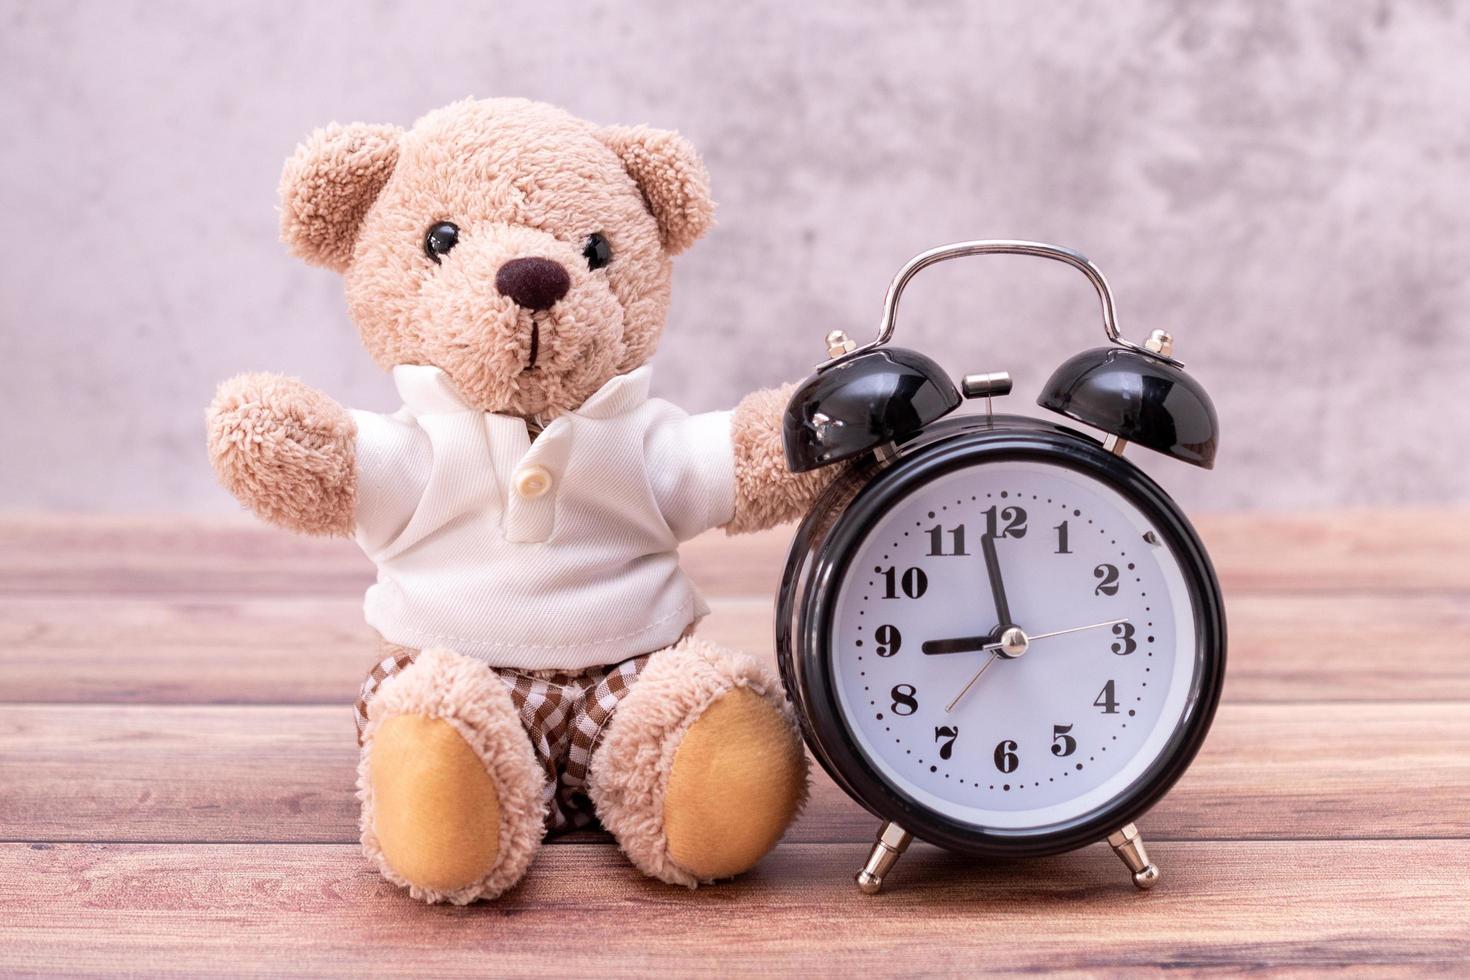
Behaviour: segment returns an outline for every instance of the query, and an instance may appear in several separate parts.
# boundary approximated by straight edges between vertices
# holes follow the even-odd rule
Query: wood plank
[[[1439,594],[1245,594],[1226,595],[1229,641],[1225,698],[1236,703],[1248,701],[1380,700],[1470,700],[1470,596]],[[1403,624],[1407,643],[1389,638]]]
[[[360,594],[371,581],[371,566],[350,541],[302,537],[255,524],[242,517],[228,521],[172,516],[38,515],[23,517],[0,517],[0,592],[19,594],[152,594],[169,593],[290,595],[303,593]]]
[[[277,596],[312,595],[360,596],[373,580],[373,566],[350,540],[303,537],[251,523],[194,518],[46,516],[0,518],[0,594],[225,595]],[[713,595],[773,594],[792,529],[786,528],[754,535],[730,536],[715,530],[688,543],[680,553],[685,567],[704,590]]]
[[[1470,704],[1361,704],[1223,705],[1200,755],[1168,796],[1139,822],[1149,839],[1172,840],[1371,838],[1470,838]],[[870,839],[877,824],[823,775],[813,783],[813,801],[792,833],[794,838],[820,842]]]
[[[881,897],[855,895],[849,877],[863,850],[857,845],[786,845],[739,881],[691,892],[644,879],[610,847],[589,845],[545,849],[524,884],[492,904],[458,908],[420,906],[375,876],[352,846],[0,845],[0,972],[94,975],[137,969],[168,975],[237,974],[246,969],[309,975],[546,975],[550,963],[557,974],[606,976],[783,974],[837,976],[913,973],[1156,971],[1364,966],[1399,971],[1461,971],[1470,952],[1470,842],[1461,841],[1160,843],[1151,849],[1167,875],[1158,890],[1136,894],[1105,847],[1037,861],[980,865],[960,862],[921,844],[911,849]]]
[[[1470,592],[1470,508],[1452,509],[1341,510],[1300,514],[1244,513],[1203,515],[1196,523],[1228,596],[1251,592],[1356,592],[1410,594],[1425,591]]]
[[[357,804],[352,792],[357,754],[346,707],[227,707],[100,705],[7,705],[0,715],[0,839],[32,841],[251,841],[346,842],[356,840]],[[1147,817],[1146,826],[1151,839],[1202,839],[1470,837],[1470,704],[1225,705],[1202,754],[1174,791]],[[870,840],[875,822],[818,772],[811,804],[791,834],[791,840],[825,842]]]
[[[68,702],[349,704],[355,699],[364,676],[380,657],[376,635],[363,621],[361,600],[316,597],[308,599],[268,598],[255,600],[149,597],[118,599],[0,597],[0,701]],[[774,663],[771,601],[760,599],[715,599],[711,615],[701,624],[700,637],[734,648],[759,652]]]
[[[16,595],[73,594],[358,595],[372,579],[371,566],[349,541],[304,538],[237,520],[169,517],[38,516],[0,518],[0,592]],[[1204,515],[1197,521],[1228,594],[1269,591],[1326,592],[1349,590],[1400,594],[1424,590],[1470,592],[1470,509],[1409,511],[1356,511],[1293,515],[1249,514]],[[684,563],[696,580],[712,595],[773,595],[784,555],[793,530],[788,527],[737,538],[713,531],[690,542],[683,549]]]
[[[0,598],[0,701],[65,702],[346,704],[355,698],[363,675],[377,659],[375,640],[355,599],[234,599],[147,597],[101,600],[65,597],[23,598]],[[1233,597],[1228,604],[1231,640],[1227,695],[1233,702],[1359,700],[1470,700],[1470,599],[1451,595],[1397,596],[1249,595]],[[715,599],[699,636],[774,661],[772,603],[764,599]],[[1412,624],[1412,655],[1390,655],[1382,636],[1392,623]]]

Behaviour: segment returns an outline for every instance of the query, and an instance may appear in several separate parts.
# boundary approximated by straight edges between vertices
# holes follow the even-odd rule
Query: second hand
[[[946,713],[951,712],[955,706],[982,676],[985,672],[1001,656],[997,650],[991,650],[989,658],[965,686],[945,708]]]
[[[1011,632],[1020,633],[1021,645],[1015,656],[1019,656],[1024,653],[1032,641],[1115,625],[1127,622],[1127,618],[1118,619],[1029,636],[1017,628],[1012,628]],[[980,648],[982,652],[988,651],[991,655],[965,686],[945,708],[946,713],[951,712],[956,705],[983,675],[994,662],[1002,657],[1001,649],[1007,646],[1007,640],[988,644]]]

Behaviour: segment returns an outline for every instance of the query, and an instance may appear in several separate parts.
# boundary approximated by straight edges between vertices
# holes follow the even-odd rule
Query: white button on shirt
[[[365,597],[366,618],[388,641],[414,648],[445,646],[501,667],[574,670],[614,662],[669,645],[708,610],[678,565],[677,543],[732,519],[736,482],[728,411],[691,416],[665,401],[648,398],[649,367],[613,378],[574,412],[558,417],[532,442],[523,419],[484,413],[464,403],[443,371],[429,366],[398,366],[392,374],[405,406],[392,416],[357,411],[358,543],[378,567],[378,578]]]
[[[528,499],[538,497],[550,489],[551,483],[550,475],[544,467],[533,463],[516,471],[514,482],[516,492],[522,497]]]

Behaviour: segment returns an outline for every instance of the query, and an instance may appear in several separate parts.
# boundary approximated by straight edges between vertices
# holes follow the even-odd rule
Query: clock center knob
[[[1000,634],[998,652],[1008,659],[1018,658],[1027,652],[1029,645],[1029,636],[1019,627],[1012,626],[1007,628]]]

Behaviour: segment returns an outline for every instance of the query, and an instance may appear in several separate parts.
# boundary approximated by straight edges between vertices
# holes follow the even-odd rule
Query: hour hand
[[[995,633],[983,635],[930,640],[924,641],[921,646],[922,652],[927,655],[962,653],[979,651],[993,645],[998,641]]]
[[[921,646],[923,653],[928,655],[983,651],[1000,649],[1005,657],[1013,657],[1025,652],[1031,642],[1093,629],[1112,626],[1128,622],[1127,617],[1080,626],[1029,635],[1018,627],[999,627],[990,635],[950,638],[924,641]]]

